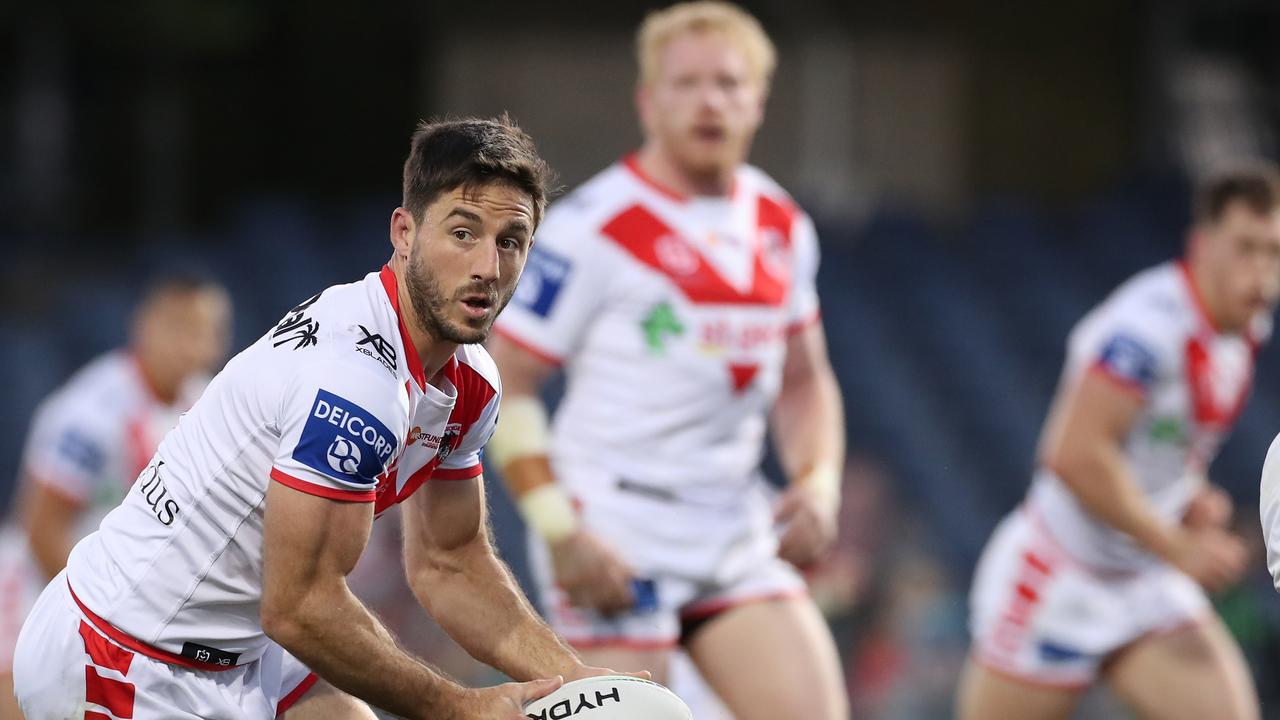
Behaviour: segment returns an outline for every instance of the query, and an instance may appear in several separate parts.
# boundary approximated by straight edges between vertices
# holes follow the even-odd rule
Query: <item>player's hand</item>
[[[1247,561],[1247,550],[1243,540],[1219,527],[1198,527],[1194,528],[1181,528],[1176,531],[1172,554],[1168,561],[1194,579],[1210,592],[1218,591],[1238,580],[1244,572]]]
[[[508,683],[491,687],[465,690],[450,717],[469,720],[527,720],[523,710],[526,705],[551,693],[563,685],[563,678],[557,677],[521,683]]]
[[[1205,485],[1192,499],[1188,505],[1182,519],[1183,525],[1189,528],[1225,528],[1231,519],[1234,510],[1231,498],[1223,489],[1215,485]]]
[[[566,592],[573,607],[597,610],[606,615],[616,614],[631,608],[635,602],[631,587],[632,571],[617,553],[598,537],[584,530],[580,530],[571,536],[551,545],[552,564],[557,585]]]
[[[814,490],[806,485],[793,483],[782,494],[775,509],[775,520],[782,528],[778,556],[798,567],[805,567],[814,564],[832,544],[836,536],[836,509],[829,503],[824,502]]]

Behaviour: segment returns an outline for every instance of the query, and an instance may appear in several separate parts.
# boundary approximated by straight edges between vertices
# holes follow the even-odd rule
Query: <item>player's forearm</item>
[[[333,587],[295,599],[288,607],[270,611],[264,601],[263,626],[268,635],[332,685],[375,706],[407,718],[454,718],[458,697],[467,692],[399,648],[390,634],[341,582]]]
[[[52,579],[65,567],[72,545],[69,527],[52,527],[29,521],[27,527],[28,543],[36,563],[46,580]]]
[[[559,674],[567,677],[580,663],[573,651],[560,641],[534,610],[506,566],[494,553],[486,537],[480,535],[473,543],[437,556],[417,569],[411,577],[411,585],[420,602],[447,633],[473,657],[521,681],[550,677]]]
[[[773,432],[781,461],[789,479],[802,481],[816,471],[838,473],[844,462],[845,432],[842,395],[833,374],[829,370],[808,373],[785,382],[773,409],[771,419]]]
[[[1128,535],[1141,545],[1159,557],[1167,558],[1172,551],[1175,529],[1156,514],[1133,478],[1122,450],[1104,442],[1090,449],[1078,451],[1071,456],[1056,458],[1048,465],[1064,482],[1087,511],[1106,524]]]

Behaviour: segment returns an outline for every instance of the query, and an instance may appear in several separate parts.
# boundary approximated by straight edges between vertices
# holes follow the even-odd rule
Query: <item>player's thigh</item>
[[[1164,720],[1194,719],[1211,717],[1223,720],[1254,720],[1260,716],[1257,694],[1241,651],[1215,614],[1169,632],[1149,635],[1136,641],[1118,654],[1106,670],[1105,677],[1115,693],[1141,717]]]
[[[799,597],[746,603],[726,610],[704,624],[687,640],[688,652],[703,676],[738,720],[774,720],[781,717],[805,718],[809,720],[843,720],[848,717],[848,702],[837,653],[828,627],[810,599]]]
[[[376,720],[377,716],[373,712],[365,703],[335,688],[323,680],[318,680],[305,694],[282,715],[285,720]]]
[[[588,648],[577,648],[578,655],[586,665],[606,668],[620,672],[630,672],[649,671],[654,681],[665,685],[669,683],[671,658],[674,652],[674,648],[650,648],[628,647],[621,644]]]
[[[971,660],[966,663],[956,698],[956,720],[988,720],[1000,718],[1025,718],[1029,720],[1064,720],[1069,717],[1079,702],[1084,689],[1036,684],[998,673]]]
[[[23,716],[17,703],[16,697],[14,696],[12,675],[9,673],[0,674],[0,720],[22,720]]]

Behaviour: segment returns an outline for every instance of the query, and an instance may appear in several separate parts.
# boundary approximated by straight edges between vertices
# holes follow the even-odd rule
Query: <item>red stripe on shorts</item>
[[[129,719],[133,717],[133,713],[135,697],[135,689],[132,684],[117,680],[100,676],[92,666],[85,666],[86,702],[104,707],[113,715],[118,718]]]
[[[93,711],[86,711],[84,715],[84,720],[114,720],[110,716]]]
[[[299,701],[302,697],[318,680],[318,676],[313,672],[307,675],[294,689],[280,700],[277,706],[276,717],[280,717],[295,704]]]
[[[104,668],[119,671],[122,675],[127,675],[134,655],[126,650],[109,642],[95,631],[87,622],[81,620],[79,630],[84,643],[85,651],[90,657],[94,665]]]

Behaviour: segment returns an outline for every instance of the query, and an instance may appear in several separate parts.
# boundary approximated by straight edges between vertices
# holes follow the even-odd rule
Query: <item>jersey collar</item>
[[[1186,289],[1204,325],[1215,334],[1222,334],[1221,330],[1210,315],[1208,308],[1188,264],[1185,259],[1179,259],[1177,264]]]
[[[384,265],[379,274],[381,282],[396,316],[401,339],[404,349],[409,372],[421,390],[425,391],[426,381],[423,365],[405,323],[400,309],[398,297],[398,280],[389,265]]]
[[[679,192],[659,182],[644,171],[638,160],[638,152],[632,152],[621,158],[621,163],[638,181],[667,198],[679,203],[684,203],[690,200],[689,196]],[[739,183],[736,171],[727,196],[731,200],[737,197]]]

